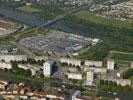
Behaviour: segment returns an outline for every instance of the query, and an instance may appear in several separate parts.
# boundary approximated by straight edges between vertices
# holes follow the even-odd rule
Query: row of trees
[[[27,59],[27,61],[21,60],[23,61],[11,61],[12,64],[13,62],[19,64],[36,64],[42,66],[44,65],[42,64],[46,61],[44,60],[39,60],[37,61],[33,59]]]
[[[61,66],[71,66],[76,67],[80,67],[80,66],[69,63],[71,64],[69,64],[65,62],[60,63]]]
[[[112,81],[104,80],[100,80],[100,85],[106,85],[117,86],[117,83]]]
[[[133,69],[129,69],[123,74],[123,78],[126,79],[133,77]]]
[[[25,76],[31,76],[32,74],[31,70],[30,69],[24,70],[26,69],[20,68],[18,67],[18,63],[16,62],[12,62],[12,66],[13,68],[12,69],[13,73]]]

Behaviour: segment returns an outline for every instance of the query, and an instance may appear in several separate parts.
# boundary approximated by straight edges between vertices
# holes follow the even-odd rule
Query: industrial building
[[[78,35],[67,33],[59,31],[52,30],[54,31],[51,31],[44,36],[43,36],[30,37],[24,38],[19,41],[20,45],[22,45],[30,49],[43,51],[57,53],[55,54],[60,54],[64,55],[68,54],[72,54],[76,52],[78,52],[86,48],[88,48],[96,44],[99,40],[98,38],[98,41],[94,41],[95,39],[85,37]]]

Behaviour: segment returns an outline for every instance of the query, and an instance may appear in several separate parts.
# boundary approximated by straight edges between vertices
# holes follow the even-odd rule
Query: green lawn
[[[97,96],[97,93],[93,91],[83,91],[83,95],[88,96]]]
[[[74,14],[75,16],[84,20],[96,23],[97,24],[108,25],[114,27],[125,28],[132,29],[133,27],[133,23],[131,23],[123,21],[110,19],[105,18],[98,16],[95,15],[95,14],[85,10],[82,10]]]
[[[59,8],[65,12],[66,12],[70,11],[74,8],[70,6],[66,6]]]
[[[128,66],[129,65],[131,61],[119,60],[115,60],[116,65],[117,64],[126,65]]]
[[[42,11],[42,10],[34,7],[28,6],[23,6],[18,8],[17,9],[17,10],[27,13],[38,13]]]
[[[116,51],[111,51],[109,54],[109,58],[117,60],[120,60],[120,62],[127,61],[133,61],[133,53],[122,52]]]
[[[132,82],[133,80],[133,76],[129,78]]]
[[[103,97],[102,96],[101,100],[115,100],[113,98]]]

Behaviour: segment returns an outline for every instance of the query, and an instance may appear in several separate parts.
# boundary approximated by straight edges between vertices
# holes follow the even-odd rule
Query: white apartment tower
[[[114,70],[114,65],[115,63],[113,59],[109,59],[107,62],[107,69],[110,70]]]
[[[86,85],[92,85],[94,77],[94,71],[92,70],[88,70],[86,74]]]
[[[48,61],[44,63],[43,66],[43,73],[45,77],[50,77],[52,73],[52,62]]]

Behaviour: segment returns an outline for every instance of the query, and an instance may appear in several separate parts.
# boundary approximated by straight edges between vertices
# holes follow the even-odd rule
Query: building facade
[[[86,73],[86,85],[92,85],[94,77],[94,71],[92,70],[88,70]]]
[[[4,68],[8,69],[12,69],[12,64],[10,63],[5,62],[1,61],[0,64],[0,69],[6,69]]]
[[[102,61],[95,61],[85,60],[85,65],[87,66],[91,66],[102,67]]]
[[[18,67],[23,69],[28,70],[28,68],[31,72],[32,77],[33,76],[36,75],[37,71],[39,71],[41,67],[28,64],[18,64]]]
[[[82,80],[82,74],[78,73],[67,73],[68,79],[73,79],[78,80]]]
[[[95,72],[93,73],[97,73],[106,74],[107,73],[107,69],[105,68],[93,67],[84,67],[84,72],[87,72],[89,70],[93,70]]]
[[[109,59],[107,62],[107,69],[110,70],[114,70],[115,61],[113,59]]]
[[[21,60],[27,61],[27,55],[0,55],[0,61],[3,60],[6,62],[17,61],[23,61]]]
[[[132,82],[131,84],[131,80],[127,79],[120,79],[109,77],[111,78],[102,79],[105,80],[115,82],[116,82],[117,85],[126,86],[131,86]]]
[[[63,63],[71,64],[77,66],[81,66],[81,60],[76,59],[64,58],[60,58],[60,62]]]
[[[44,63],[43,66],[43,73],[45,77],[50,77],[52,73],[52,62],[48,61]]]

